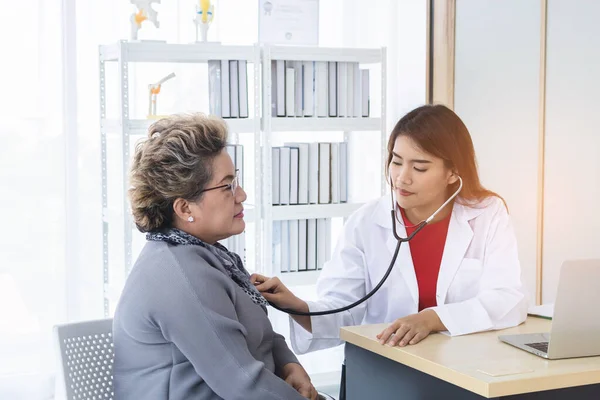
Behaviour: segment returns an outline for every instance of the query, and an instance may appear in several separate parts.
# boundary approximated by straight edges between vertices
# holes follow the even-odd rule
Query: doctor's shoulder
[[[504,198],[494,193],[479,199],[466,199],[460,196],[458,196],[457,202],[462,205],[469,208],[476,210],[480,210],[486,212],[491,212],[496,213],[503,210],[508,214],[508,206]]]
[[[347,220],[347,224],[362,225],[365,223],[373,223],[381,218],[382,211],[388,216],[391,209],[389,196],[383,196],[378,198],[368,201],[351,214]]]
[[[388,221],[389,218],[391,207],[389,203],[389,198],[383,197],[368,201],[357,209],[350,215],[348,217],[344,224],[344,238],[354,237],[356,239],[365,235],[369,236],[375,226],[379,226],[392,225]],[[387,199],[387,203],[383,201]]]
[[[475,221],[480,220],[481,222],[486,221],[486,224],[491,223],[494,221],[498,222],[502,220],[506,221],[510,221],[509,209],[505,200],[501,196],[493,194],[477,200],[466,200],[462,198],[458,198],[458,203],[464,207]]]

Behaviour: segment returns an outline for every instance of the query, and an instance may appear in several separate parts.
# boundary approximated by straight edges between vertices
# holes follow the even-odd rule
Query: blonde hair
[[[227,144],[227,127],[222,119],[198,113],[186,115],[175,115],[159,120],[150,126],[147,138],[136,145],[134,158],[130,171],[130,188],[128,192],[134,221],[138,229],[142,232],[157,231],[171,226],[173,219],[173,203],[178,198],[194,201],[199,200],[203,190],[212,178],[212,162]]]

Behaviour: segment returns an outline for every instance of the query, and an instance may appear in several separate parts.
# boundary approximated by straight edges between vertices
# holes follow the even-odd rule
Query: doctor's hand
[[[391,346],[399,345],[401,347],[418,343],[425,338],[432,332],[447,330],[434,310],[428,309],[416,314],[410,315],[406,317],[398,319],[391,324],[383,331],[377,335],[380,344],[384,344],[387,342]]]
[[[282,368],[281,377],[301,395],[308,399],[315,400],[318,398],[318,394],[311,382],[310,378],[304,369],[300,364],[292,363],[288,363]]]
[[[297,297],[276,277],[270,278],[257,274],[251,274],[250,281],[263,296],[266,300],[281,308],[289,309],[297,311],[308,311],[308,307],[305,302]]]

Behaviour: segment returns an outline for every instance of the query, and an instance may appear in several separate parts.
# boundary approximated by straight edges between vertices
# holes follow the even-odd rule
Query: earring
[[[191,223],[192,222],[194,222],[194,218],[193,216],[189,216],[187,220]]]

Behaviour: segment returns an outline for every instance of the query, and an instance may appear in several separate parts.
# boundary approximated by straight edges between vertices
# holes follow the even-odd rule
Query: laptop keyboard
[[[539,342],[537,343],[532,343],[524,344],[527,346],[542,352],[547,353],[548,351],[548,346],[549,342]]]

